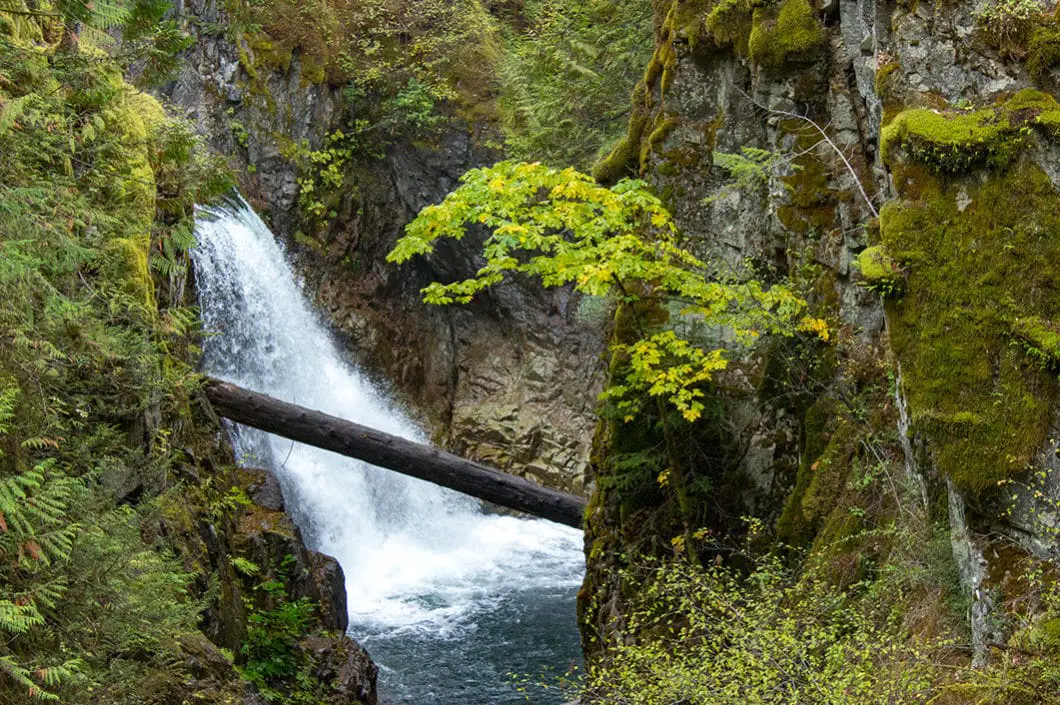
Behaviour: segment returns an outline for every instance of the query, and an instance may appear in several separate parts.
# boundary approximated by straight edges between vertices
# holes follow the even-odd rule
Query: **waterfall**
[[[231,437],[241,464],[272,469],[281,484],[288,508],[312,548],[335,557],[345,570],[351,635],[366,645],[392,683],[392,700],[400,702],[449,702],[430,675],[430,664],[414,664],[415,658],[439,659],[432,649],[485,649],[484,662],[520,638],[522,618],[533,612],[548,623],[535,638],[533,625],[523,625],[532,638],[549,642],[523,645],[541,657],[521,665],[531,668],[553,665],[562,670],[577,653],[573,601],[583,568],[580,532],[548,522],[482,513],[479,502],[430,484],[245,427],[235,427]],[[389,396],[343,359],[340,349],[308,302],[281,245],[245,201],[198,209],[193,260],[203,319],[208,333],[203,356],[206,373],[242,386],[414,440],[425,441],[422,432],[404,416]],[[481,663],[475,672],[497,671],[503,681],[504,664]],[[503,645],[463,643],[492,633]],[[503,702],[502,682],[482,703]],[[555,625],[557,612],[569,614],[569,624]],[[476,702],[475,695],[461,691],[461,702]]]

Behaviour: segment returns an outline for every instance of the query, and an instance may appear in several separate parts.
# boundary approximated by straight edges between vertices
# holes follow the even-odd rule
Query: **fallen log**
[[[239,423],[420,479],[502,506],[577,528],[581,527],[586,501],[575,495],[540,486],[532,482],[423,444],[414,442],[314,410],[309,409],[217,380],[208,379],[204,389],[207,397],[219,415]]]

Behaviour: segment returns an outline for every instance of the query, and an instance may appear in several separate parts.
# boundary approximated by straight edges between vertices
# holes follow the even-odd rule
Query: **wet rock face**
[[[378,668],[371,660],[367,652],[355,642],[347,637],[310,636],[300,642],[300,647],[309,653],[315,665],[314,675],[319,681],[330,684],[334,694],[333,703],[358,703],[362,705],[377,705],[376,680],[378,673]]]
[[[334,216],[323,233],[308,226],[298,208],[300,170],[283,147],[302,142],[315,150],[349,118],[339,88],[307,79],[304,63],[296,52],[287,67],[263,66],[250,42],[205,34],[204,28],[226,26],[227,18],[216,0],[186,0],[182,7],[200,20],[191,30],[199,35],[183,72],[169,90],[170,99],[185,109],[219,151],[236,156],[243,193],[292,247],[310,293],[347,342],[352,356],[366,369],[392,384],[397,397],[430,428],[437,442],[460,454],[505,468],[559,488],[582,491],[585,481],[597,396],[602,384],[602,331],[598,318],[585,321],[568,291],[540,292],[534,284],[505,285],[470,307],[433,308],[421,303],[419,290],[431,281],[467,275],[478,268],[474,238],[441,249],[433,258],[398,267],[384,261],[408,221],[424,206],[440,201],[467,169],[496,161],[500,155],[484,147],[482,129],[453,120],[448,127],[415,143],[400,141],[387,147],[384,157],[350,164]],[[301,232],[318,232],[312,238],[294,237]]]
[[[343,570],[335,559],[306,547],[298,528],[282,510],[282,494],[275,478],[268,471],[244,471],[248,493],[254,504],[243,518],[234,537],[234,549],[257,565],[259,577],[283,581],[289,599],[309,598],[317,606],[315,631],[300,640],[298,646],[308,658],[315,680],[327,686],[331,703],[376,704],[376,681],[378,670],[367,651],[344,634],[349,623]],[[278,499],[281,509],[275,508]]]
[[[343,569],[334,558],[310,549],[305,544],[300,530],[283,510],[279,484],[271,474],[263,470],[243,472],[250,478],[249,495],[254,505],[242,520],[235,538],[235,549],[257,565],[262,575],[275,575],[284,578],[289,584],[288,592],[293,599],[308,597],[320,606],[319,621],[322,629],[344,633],[348,624],[348,616]],[[278,495],[280,508],[275,508]]]
[[[319,703],[375,705],[377,669],[366,651],[345,635],[348,617],[343,570],[333,558],[307,548],[297,527],[283,510],[283,497],[276,479],[264,470],[236,469],[232,475],[218,475],[224,486],[238,487],[251,503],[218,520],[216,513],[188,525],[176,521],[168,530],[190,532],[180,540],[190,550],[190,559],[218,578],[216,594],[203,614],[202,634],[187,637],[180,645],[192,677],[186,684],[186,701],[261,704],[267,702],[234,666],[246,666],[249,657],[243,647],[254,643],[250,628],[272,611],[306,598],[313,606],[304,634],[292,648],[296,660],[322,693]],[[276,684],[277,688],[303,688],[304,683]]]

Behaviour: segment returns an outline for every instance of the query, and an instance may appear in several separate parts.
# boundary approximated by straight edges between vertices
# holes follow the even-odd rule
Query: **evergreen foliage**
[[[128,56],[111,57],[85,45],[62,46],[53,13],[69,28],[79,24],[101,32],[136,23],[138,39],[151,36],[163,4],[105,2],[36,4],[43,16],[33,18],[39,31],[29,31],[25,23],[0,22],[0,631],[0,701],[13,703],[46,700],[88,704],[164,702],[189,678],[179,640],[195,631],[203,605],[189,587],[195,577],[157,536],[155,499],[185,460],[161,420],[185,419],[194,379],[189,357],[195,317],[169,294],[187,263],[194,203],[229,187],[222,168],[204,152],[188,126],[167,117],[159,102],[130,86],[121,75]],[[121,505],[115,487],[132,483],[144,495],[139,503]]]
[[[296,50],[323,66],[327,80],[335,85],[350,84],[360,93],[384,98],[395,95],[412,79],[424,87],[435,100],[453,100],[469,106],[489,97],[497,52],[497,24],[479,0],[400,0],[396,2],[358,2],[354,0],[266,0],[239,4],[239,11],[250,25],[263,29],[267,39],[258,43],[264,54]]]
[[[545,162],[557,167],[570,166],[585,170],[625,131],[629,107],[629,94],[652,53],[652,6],[647,0],[619,4],[602,0],[533,0],[524,6],[522,23],[509,30],[507,50],[500,65],[500,104],[508,156],[514,159]]]

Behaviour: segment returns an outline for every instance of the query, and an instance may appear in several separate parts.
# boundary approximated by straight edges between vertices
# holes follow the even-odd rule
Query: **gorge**
[[[109,0],[0,0],[0,633],[0,701],[111,705],[519,702],[660,705],[671,703],[924,704],[1060,702],[1060,589],[1056,580],[1060,478],[1060,10],[1054,0]],[[448,491],[225,422],[208,397],[208,376],[440,448],[586,499],[583,531],[497,512]],[[562,694],[554,681],[573,660],[585,666]]]

